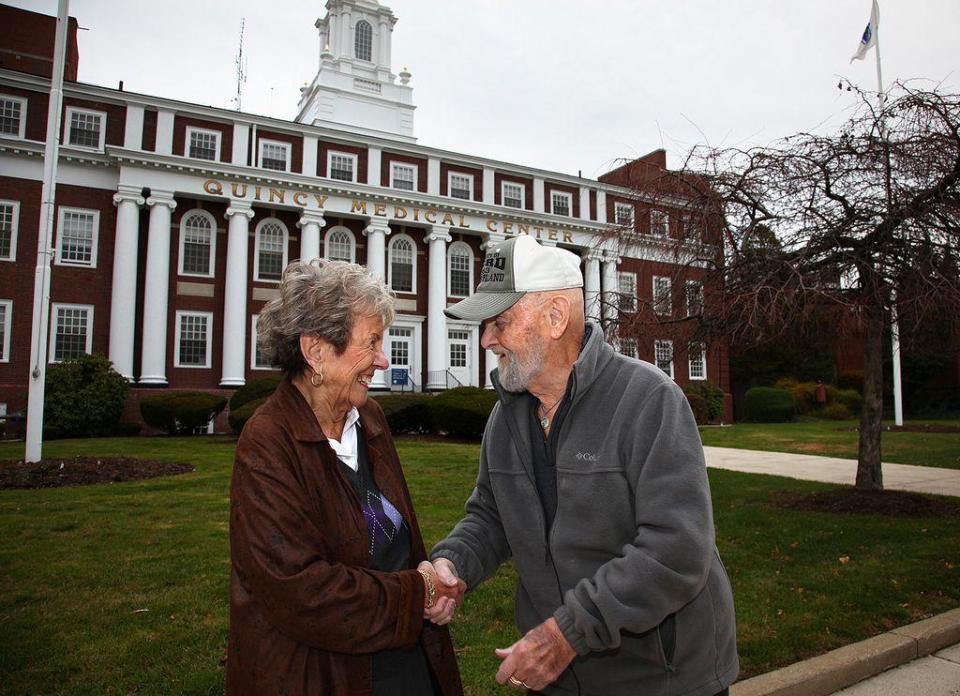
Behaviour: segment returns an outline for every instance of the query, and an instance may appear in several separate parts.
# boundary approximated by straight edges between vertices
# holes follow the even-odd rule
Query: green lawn
[[[704,445],[767,451],[776,451],[857,459],[859,433],[855,429],[857,421],[807,420],[778,424],[740,423],[726,427],[700,427]],[[892,432],[882,433],[882,458],[883,462],[960,469],[960,433]],[[960,427],[960,419],[936,421],[905,421],[905,425],[918,424],[930,424]]]
[[[234,443],[230,437],[142,438],[52,442],[45,445],[46,456],[131,454],[193,462],[196,473],[141,482],[73,488],[0,492],[0,694],[216,694],[223,690],[221,661],[226,641],[228,601],[227,495]],[[960,519],[893,519],[786,513],[770,504],[777,491],[811,491],[827,487],[813,483],[711,470],[719,547],[732,578],[737,603],[739,644],[745,674],[755,674],[960,605]],[[428,545],[442,536],[459,517],[475,473],[478,445],[409,440],[398,443]],[[452,629],[469,694],[503,693],[492,680],[498,663],[492,650],[516,639],[512,621],[514,570],[505,566],[494,580],[470,594]],[[0,444],[0,459],[20,456],[22,445]]]

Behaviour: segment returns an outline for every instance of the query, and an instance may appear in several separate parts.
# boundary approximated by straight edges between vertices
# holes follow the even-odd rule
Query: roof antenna
[[[236,66],[237,86],[236,97],[231,101],[235,102],[237,112],[241,111],[242,84],[247,81],[247,61],[243,55],[243,39],[245,23],[245,18],[241,18],[241,25],[238,52],[235,61]]]

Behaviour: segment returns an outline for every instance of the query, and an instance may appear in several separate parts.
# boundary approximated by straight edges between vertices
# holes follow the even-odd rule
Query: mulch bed
[[[68,459],[45,459],[38,463],[28,464],[21,460],[0,460],[0,489],[18,489],[47,488],[133,481],[192,472],[195,468],[188,464],[164,461],[151,461],[122,457],[114,458],[76,457]]]
[[[927,433],[950,434],[960,433],[960,427],[951,425],[933,424],[905,424],[902,426],[891,425],[882,427],[883,432],[918,432]],[[836,430],[846,432],[852,432],[859,431],[859,427],[843,427]]]
[[[942,517],[960,517],[960,501],[938,499],[917,493],[891,490],[873,491],[845,487],[805,494],[792,492],[782,492],[776,495],[773,502],[776,506],[795,511],[829,513],[845,515],[854,514],[861,514],[919,518]]]

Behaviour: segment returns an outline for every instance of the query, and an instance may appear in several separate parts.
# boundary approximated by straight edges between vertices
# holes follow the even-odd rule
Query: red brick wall
[[[524,209],[529,210],[533,210],[533,180],[511,175],[503,174],[499,172],[495,172],[494,177],[494,203],[497,205],[502,205],[502,182],[506,181],[512,183],[524,186],[525,191],[524,200]]]
[[[56,33],[57,17],[33,12],[0,4],[0,68],[28,73],[50,78],[53,71],[53,57]],[[67,47],[64,69],[64,80],[76,82],[79,58],[77,43],[77,19],[69,16],[67,24]]]
[[[232,124],[226,124],[218,122],[187,118],[176,114],[174,122],[173,139],[173,155],[186,155],[186,130],[187,126],[215,131],[221,133],[220,144],[220,162],[230,163],[232,158],[232,148],[233,128]]]
[[[381,159],[380,185],[386,187],[390,186],[391,163],[395,162],[417,165],[417,173],[416,190],[422,193],[427,193],[428,163],[427,159],[419,158],[411,156],[388,152],[383,152]]]
[[[440,195],[445,196],[449,195],[448,190],[448,174],[451,172],[464,174],[473,176],[473,201],[483,201],[483,173],[481,169],[441,162],[440,167]]]
[[[158,117],[158,111],[147,109],[144,113],[144,118],[142,138],[142,149],[152,152],[156,150],[157,127]]]
[[[27,99],[25,133],[25,139],[37,141],[45,141],[46,135],[47,114],[49,107],[49,97],[47,93],[32,91],[6,86],[0,86],[0,93],[11,96],[23,97]]]
[[[62,142],[66,145],[69,126],[66,117],[66,107],[74,107],[107,113],[106,122],[106,129],[104,141],[105,145],[121,146],[124,144],[126,109],[124,105],[65,97],[63,101],[63,107],[61,127]],[[46,116],[44,112],[43,121],[46,122]],[[41,136],[41,140],[46,138]]]

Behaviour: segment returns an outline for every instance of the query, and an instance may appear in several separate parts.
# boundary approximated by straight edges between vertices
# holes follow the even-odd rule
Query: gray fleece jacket
[[[491,575],[512,556],[519,574],[515,608],[516,624],[522,634],[553,616],[579,657],[544,693],[610,696],[647,694],[659,696],[712,696],[733,682],[738,672],[733,599],[730,584],[715,546],[710,494],[700,438],[691,410],[680,388],[655,366],[617,354],[603,339],[602,331],[595,325],[574,367],[570,409],[559,432],[556,464],[558,509],[548,536],[532,470],[529,417],[524,397],[504,391],[493,374],[501,399],[492,412],[483,437],[477,485],[466,504],[466,516],[431,553],[451,560],[471,590]]]

